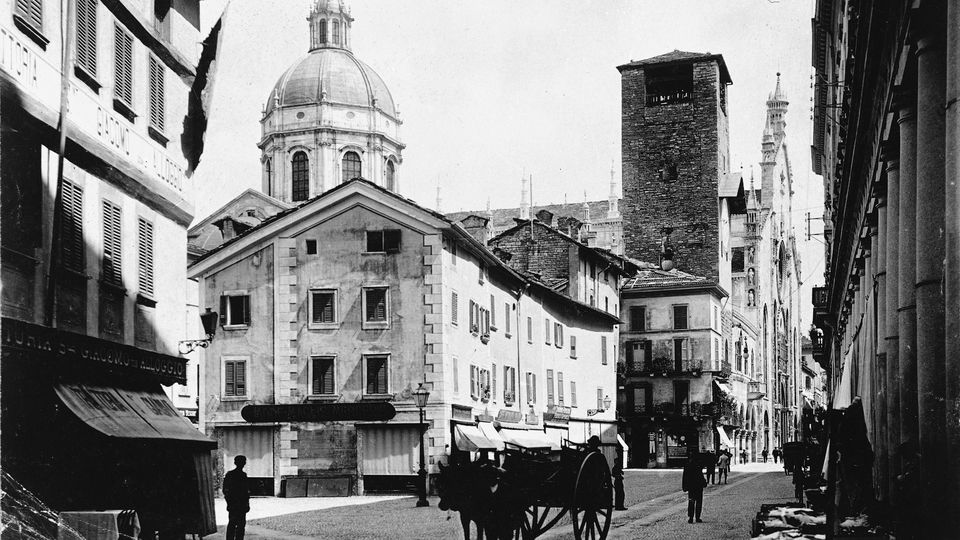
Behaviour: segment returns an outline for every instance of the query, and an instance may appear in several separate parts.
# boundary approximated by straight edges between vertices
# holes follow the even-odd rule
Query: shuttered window
[[[547,405],[554,405],[554,390],[553,381],[554,377],[553,374],[553,370],[546,370],[547,398]]]
[[[98,0],[76,0],[76,16],[77,64],[91,76],[96,77],[97,73],[97,16]]]
[[[366,356],[366,394],[384,394],[388,393],[388,355]]]
[[[153,56],[151,55],[148,62],[149,66],[149,120],[150,126],[154,128],[162,134],[165,130],[165,70],[163,64]]]
[[[141,294],[152,298],[154,294],[154,227],[152,223],[140,217],[138,223],[138,278],[139,290]]]
[[[132,107],[133,93],[133,67],[132,55],[133,41],[132,36],[128,33],[120,26],[115,24],[115,36],[114,95],[116,99],[129,107]]]
[[[496,401],[497,393],[497,368],[496,364],[491,364],[490,376],[491,380],[489,389],[490,395],[494,401]],[[809,384],[809,377],[808,382]]]
[[[332,290],[324,290],[320,291],[311,291],[311,323],[337,323],[336,304],[336,291]]]
[[[504,366],[503,378],[504,394],[504,402],[508,405],[512,404],[516,398],[516,393],[515,368]]]
[[[534,373],[528,372],[526,374],[526,385],[527,403],[536,403],[536,378]]]
[[[576,336],[571,335],[570,338],[570,358],[577,358]]]
[[[387,288],[363,288],[364,298],[364,305],[365,309],[364,322],[388,322],[387,292]]]
[[[511,320],[510,307],[510,303],[505,303],[504,308],[504,318],[505,334],[509,337],[511,333]]]
[[[334,357],[314,357],[312,360],[312,369],[311,394],[316,395],[330,395],[335,393],[334,378]]]
[[[477,399],[480,393],[479,368],[475,365],[470,365],[470,394],[472,399]]]
[[[563,406],[564,404],[564,397],[563,372],[557,372],[557,399],[558,405]]]
[[[458,323],[458,292],[451,292],[451,318],[452,324],[457,325]]]
[[[551,342],[551,324],[549,319],[545,319],[544,323],[545,333],[545,344],[550,346]]]
[[[19,17],[22,21],[32,28],[38,33],[42,34],[43,30],[43,5],[42,0],[16,0],[15,9],[15,15]]]
[[[224,395],[227,397],[241,397],[246,396],[246,360],[226,360],[224,363]]]
[[[490,295],[490,324],[492,327],[496,327],[495,300],[494,295]]]
[[[81,187],[65,179],[62,185],[60,242],[61,248],[61,263],[63,267],[81,273],[85,270],[85,265],[83,231],[83,191]]]
[[[121,211],[120,207],[107,200],[103,200],[103,247],[102,270],[102,280],[110,285],[122,286],[122,253],[121,240],[122,236],[121,219]]]
[[[597,407],[595,407],[599,410],[604,410],[603,398],[604,398],[603,392],[603,388],[597,388]]]
[[[571,407],[577,407],[577,401],[576,386],[575,381],[570,381],[570,397]]]
[[[527,342],[529,343],[533,343],[533,334],[532,336],[533,328],[532,317],[527,317]]]
[[[608,348],[607,340],[607,336],[601,336],[601,365],[608,365],[607,346]],[[571,341],[573,338],[571,336]]]
[[[457,356],[452,358],[453,378],[453,392],[458,394],[459,390],[459,371],[458,360]]]

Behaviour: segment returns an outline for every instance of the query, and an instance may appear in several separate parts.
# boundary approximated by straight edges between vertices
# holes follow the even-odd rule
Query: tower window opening
[[[327,22],[324,18],[319,21],[319,43],[323,44],[327,44]]]
[[[265,162],[265,175],[266,191],[268,195],[273,195],[272,190],[273,190],[272,173],[272,161],[268,158]]]
[[[692,99],[693,91],[693,67],[690,63],[686,65],[670,66],[646,69],[645,74],[646,106],[655,106],[687,102]]]
[[[666,182],[675,182],[678,178],[678,168],[676,164],[672,162],[668,162],[663,164],[663,165],[659,172],[659,176],[661,181]]]
[[[395,166],[393,160],[387,160],[386,166],[385,181],[385,185],[386,189],[393,191],[395,190]]]
[[[342,182],[345,183],[355,178],[361,177],[361,161],[359,156],[356,152],[348,151],[343,155],[342,162]]]
[[[309,196],[309,159],[304,151],[299,151],[294,154],[292,161],[292,201],[298,201],[308,200]]]
[[[332,41],[334,45],[340,45],[340,28],[339,21],[335,20],[332,23]]]

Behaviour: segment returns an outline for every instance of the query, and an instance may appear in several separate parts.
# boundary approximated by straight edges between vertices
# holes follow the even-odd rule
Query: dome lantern
[[[317,0],[314,5],[307,19],[310,32],[310,51],[325,48],[338,48],[350,50],[351,27],[353,20],[348,7],[340,0]]]

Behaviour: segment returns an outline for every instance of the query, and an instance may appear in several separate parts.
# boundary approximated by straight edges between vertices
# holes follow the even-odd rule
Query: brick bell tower
[[[656,264],[659,260],[661,243],[665,237],[673,250],[675,266],[680,270],[720,281],[720,230],[719,181],[730,172],[728,133],[727,87],[732,82],[722,56],[717,54],[676,51],[670,53],[618,66],[622,81],[622,207],[625,255]]]

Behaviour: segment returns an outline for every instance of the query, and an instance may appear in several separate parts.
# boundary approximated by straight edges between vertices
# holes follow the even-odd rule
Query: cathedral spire
[[[778,143],[783,138],[786,122],[785,118],[789,103],[781,87],[780,73],[777,71],[777,80],[775,90],[769,94],[767,102],[767,121],[771,134]]]

